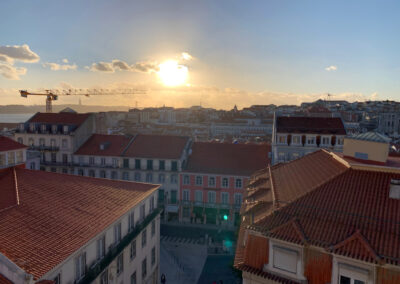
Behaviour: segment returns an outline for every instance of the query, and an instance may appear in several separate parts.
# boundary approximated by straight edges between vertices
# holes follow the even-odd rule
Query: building
[[[73,165],[75,170],[74,173],[80,175],[121,180],[156,183],[161,185],[158,198],[161,205],[163,205],[165,210],[164,215],[166,219],[173,218],[178,219],[178,201],[179,181],[178,174],[182,169],[184,163],[186,162],[191,143],[191,139],[183,136],[163,135],[152,135],[138,134],[134,136],[93,134],[74,154]]]
[[[399,137],[400,129],[400,116],[397,109],[397,111],[391,112],[385,112],[379,113],[378,118],[378,126],[377,131],[381,133],[389,136],[398,138]]]
[[[180,222],[187,222],[209,224],[221,224],[232,225],[236,224],[240,221],[239,214],[245,184],[247,184],[248,179],[254,171],[264,168],[269,162],[268,154],[269,156],[270,147],[266,144],[240,144],[222,143],[194,142],[186,165],[180,176]]]
[[[69,173],[73,173],[74,169],[72,163],[72,155],[90,136],[95,130],[95,123],[93,114],[80,114],[72,112],[61,112],[59,113],[37,113],[26,122],[21,124],[14,135],[14,140],[22,144],[29,146],[29,151],[36,151],[40,153],[40,157],[41,169],[47,171]]]
[[[274,121],[272,139],[272,163],[275,164],[281,162],[285,162],[293,160],[315,151],[321,148],[337,152],[342,150],[343,146],[343,140],[346,134],[345,128],[341,119],[334,117],[291,117],[275,116]]]
[[[380,160],[389,144],[382,141],[372,141],[377,137],[370,134],[357,138],[358,147],[365,155],[359,156],[353,151],[355,139],[345,138],[344,155],[320,150],[291,162],[267,167],[253,175],[246,191],[245,201],[241,210],[242,218],[235,258],[235,267],[243,272],[243,283],[301,283],[318,284],[325,283],[340,284],[344,283],[365,284],[389,284],[400,283],[400,233],[398,225],[400,221],[400,164],[398,158],[395,166],[389,160],[384,163]],[[379,155],[374,156],[375,149],[370,143],[380,143],[377,151]]]
[[[0,170],[0,283],[43,283],[57,284],[62,283],[97,283],[101,284],[116,283],[158,283],[159,275],[159,229],[160,219],[156,201],[157,185],[100,179],[40,171],[34,171],[17,167]]]
[[[4,136],[0,136],[0,170],[6,168],[16,166],[21,167],[25,167],[27,162],[27,151],[26,151],[28,147],[9,138]],[[28,169],[30,166],[33,161],[28,161]]]

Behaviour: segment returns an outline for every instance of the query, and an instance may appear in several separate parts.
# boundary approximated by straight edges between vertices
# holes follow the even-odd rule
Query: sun
[[[187,80],[188,76],[188,70],[187,66],[179,65],[177,61],[171,60],[169,60],[159,65],[159,70],[157,73],[164,85],[169,86],[177,86],[185,84]]]

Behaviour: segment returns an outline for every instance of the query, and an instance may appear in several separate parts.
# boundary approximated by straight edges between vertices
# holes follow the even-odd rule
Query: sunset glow
[[[188,76],[188,70],[187,66],[179,65],[177,61],[171,60],[169,60],[159,65],[159,70],[157,73],[162,82],[165,86],[171,86],[169,87],[182,85],[186,83]]]

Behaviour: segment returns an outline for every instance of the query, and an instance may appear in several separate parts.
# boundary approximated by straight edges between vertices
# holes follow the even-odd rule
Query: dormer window
[[[286,136],[282,135],[279,135],[278,138],[278,143],[281,144],[286,144]]]
[[[292,144],[299,145],[301,144],[301,137],[297,135],[293,135],[292,138]]]
[[[330,137],[322,137],[322,143],[320,144],[325,145],[330,145],[331,142],[330,139],[331,141]]]
[[[70,128],[66,125],[64,125],[63,128],[63,133],[66,134],[68,133],[69,129]]]
[[[35,130],[35,124],[34,123],[30,123],[29,127],[30,129],[30,131],[34,132]]]
[[[19,126],[19,128],[22,132],[25,128],[25,127],[24,123],[21,123]]]
[[[52,125],[52,131],[53,133],[57,133],[57,125]]]
[[[343,141],[344,141],[343,137],[338,137],[337,140],[337,145],[343,145]]]
[[[307,145],[315,145],[316,141],[316,138],[314,137],[307,137],[307,141],[306,139],[307,143]]]
[[[42,132],[46,132],[47,131],[47,127],[44,123],[42,126],[41,124],[41,130]]]

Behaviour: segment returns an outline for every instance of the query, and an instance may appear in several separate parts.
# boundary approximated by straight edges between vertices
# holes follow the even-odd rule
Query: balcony
[[[59,147],[57,146],[49,146],[41,145],[35,146],[37,145],[32,145],[27,149],[30,150],[45,151],[49,151],[54,152],[59,151]]]

